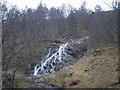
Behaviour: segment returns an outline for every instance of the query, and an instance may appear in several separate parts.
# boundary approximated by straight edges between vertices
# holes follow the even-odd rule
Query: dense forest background
[[[65,10],[66,6],[64,5],[59,8],[55,8],[53,7],[49,9],[44,5],[41,2],[40,5],[36,8],[38,9],[25,8],[27,9],[20,11],[15,5],[11,8],[7,8],[6,4],[1,4],[2,12],[2,59],[3,73],[4,79],[8,79],[10,76],[6,75],[9,70],[13,70],[13,77],[17,70],[21,70],[24,71],[30,67],[29,64],[33,59],[35,57],[36,53],[37,50],[39,45],[45,46],[46,41],[47,42],[54,42],[54,40],[61,39],[67,40],[80,38],[85,36],[89,36],[90,37],[90,41],[89,46],[91,48],[108,45],[117,45],[118,43],[118,10],[119,12],[118,6],[118,2],[117,4],[113,2],[111,6],[113,10],[107,11],[103,11],[101,7],[98,5],[96,5],[95,10],[94,12],[86,9],[86,2],[83,2],[83,3],[78,10],[74,8],[70,5],[68,6],[69,10],[70,11]],[[13,80],[14,82],[14,78],[12,78],[11,81]],[[40,51],[39,54],[41,53]]]

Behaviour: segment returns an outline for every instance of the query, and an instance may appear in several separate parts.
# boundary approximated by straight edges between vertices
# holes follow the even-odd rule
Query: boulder
[[[61,41],[55,40],[54,39],[54,43],[63,43]]]

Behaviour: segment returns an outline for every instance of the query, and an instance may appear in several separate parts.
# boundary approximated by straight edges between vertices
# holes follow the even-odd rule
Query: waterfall
[[[41,64],[36,65],[34,68],[34,75],[38,75],[41,74],[42,76],[42,74],[46,75],[47,73],[51,73],[56,71],[56,66],[59,65],[61,64],[59,63],[63,63],[63,60],[68,56],[69,56],[71,55],[67,54],[71,52],[66,49],[72,44],[75,43],[80,43],[84,40],[89,38],[87,35],[87,37],[75,40],[72,40],[72,42],[67,43],[69,42],[59,45],[59,46],[58,50],[52,54],[51,53],[51,48],[49,48],[48,53],[42,61]]]
[[[34,71],[34,75],[37,75],[39,71],[41,74],[46,74],[52,72],[56,71],[55,70],[55,66],[60,63],[61,63],[65,56],[69,56],[68,55],[66,52],[66,48],[67,50],[68,43],[64,43],[66,44],[61,44],[59,47],[58,51],[53,54],[50,56],[51,49],[49,49],[49,53],[47,54],[45,58],[47,60],[43,60],[45,61],[40,65],[42,66],[37,65],[35,66]]]

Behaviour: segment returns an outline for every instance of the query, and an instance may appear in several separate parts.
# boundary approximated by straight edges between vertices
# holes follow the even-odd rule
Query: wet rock
[[[33,75],[34,71],[35,70],[33,70],[29,69],[31,70],[26,70],[25,73],[27,75]]]
[[[120,88],[120,83],[115,83],[109,86],[107,87],[110,88]]]
[[[103,54],[102,51],[98,50],[95,50],[92,54],[95,56],[102,55]]]

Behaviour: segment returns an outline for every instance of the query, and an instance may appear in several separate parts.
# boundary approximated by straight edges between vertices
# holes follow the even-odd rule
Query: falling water
[[[71,40],[73,41],[69,43],[68,42],[64,44],[61,44],[59,47],[58,51],[57,51],[51,55],[51,48],[49,48],[49,52],[48,53],[42,61],[41,64],[36,65],[34,68],[34,75],[43,74],[44,74],[44,75],[48,73],[55,72],[56,70],[56,66],[63,62],[64,59],[68,56],[69,56],[68,52],[70,51],[67,50],[68,46],[70,46],[72,42],[72,44],[75,43],[80,43],[84,40],[89,38],[87,35],[87,37],[75,40]]]
[[[38,73],[39,72],[43,74],[50,73],[50,72],[54,72],[55,70],[55,66],[60,63],[61,63],[65,56],[68,56],[66,52],[66,49],[68,45],[68,43],[64,43],[66,44],[61,44],[59,47],[58,51],[53,54],[50,56],[51,49],[50,48],[49,52],[45,58],[47,59],[45,60],[44,61],[41,65],[40,67],[40,65],[36,65],[34,69],[34,75],[37,75]]]

